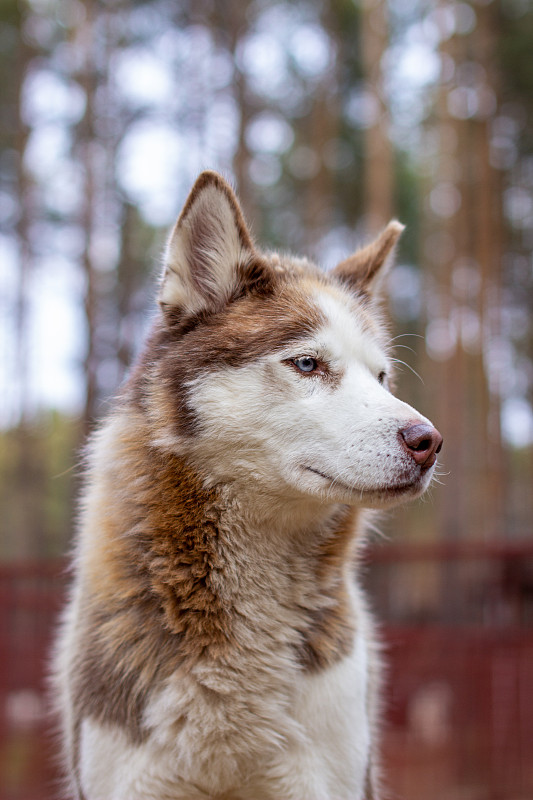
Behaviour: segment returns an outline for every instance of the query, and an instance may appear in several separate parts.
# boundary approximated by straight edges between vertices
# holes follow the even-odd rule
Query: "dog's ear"
[[[363,248],[357,251],[347,259],[338,264],[332,273],[351,289],[360,294],[371,295],[378,294],[382,286],[384,279],[388,273],[392,263],[394,250],[398,240],[405,226],[393,219],[375,240]]]
[[[190,193],[179,218],[170,236],[167,248],[159,301],[163,310],[177,310],[181,313],[194,314],[223,306],[233,295],[239,283],[239,273],[253,258],[254,246],[238,202],[229,184],[215,172],[205,171],[198,178]]]

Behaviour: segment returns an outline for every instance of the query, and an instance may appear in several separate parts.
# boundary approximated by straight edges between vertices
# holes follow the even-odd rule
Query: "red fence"
[[[418,545],[390,544],[372,548],[365,578],[380,619],[387,621],[383,632],[388,654],[386,759],[389,782],[395,797],[410,800],[524,800],[533,798],[533,541],[510,543],[449,542]]]
[[[388,713],[386,749],[390,782],[396,795],[411,800],[501,800],[519,800],[533,797],[533,632],[474,630],[426,626],[417,628],[387,628],[385,637],[389,646]]]
[[[528,577],[533,566],[533,548],[477,548],[467,547],[405,549],[388,546],[374,550],[367,576],[380,617],[386,621],[383,631],[389,667],[387,685],[387,722],[384,749],[388,780],[394,798],[408,800],[524,800],[533,798],[533,632]],[[56,796],[52,741],[45,731],[49,728],[46,716],[44,675],[49,644],[64,585],[64,563],[0,567],[0,800],[51,800]],[[442,605],[453,592],[452,613]]]
[[[57,775],[55,770],[54,743],[50,731],[45,682],[46,668],[53,628],[61,605],[64,585],[64,562],[42,563],[0,566],[0,800],[50,800],[56,796]]]

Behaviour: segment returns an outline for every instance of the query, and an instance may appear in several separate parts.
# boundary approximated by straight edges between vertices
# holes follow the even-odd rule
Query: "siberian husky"
[[[391,358],[379,304],[380,290],[403,226],[393,220],[376,240],[325,274],[308,260],[260,251],[254,244],[233,191],[219,175],[207,171],[199,177],[169,238],[159,296],[160,312],[145,347],[109,419],[92,439],[70,601],[65,611],[55,656],[54,681],[72,795],[85,800],[190,800],[197,798],[250,800],[377,800],[380,795],[377,732],[379,712],[380,658],[372,622],[357,581],[355,565],[367,509],[385,508],[421,494],[430,482],[442,438],[429,421],[390,393]]]

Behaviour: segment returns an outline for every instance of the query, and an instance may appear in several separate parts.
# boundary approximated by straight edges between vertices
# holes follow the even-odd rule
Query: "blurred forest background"
[[[408,798],[532,798],[533,690],[531,685],[533,600],[533,7],[529,0],[179,0],[2,0],[0,7],[0,525],[0,573],[7,632],[0,637],[0,683],[6,687],[3,725],[19,731],[39,717],[38,677],[23,679],[13,661],[13,635],[22,648],[34,634],[37,666],[49,629],[39,629],[27,591],[43,598],[72,537],[80,446],[107,407],[138,347],[155,307],[156,282],[164,240],[199,170],[215,167],[233,181],[259,243],[307,254],[329,269],[394,216],[407,225],[390,283],[390,306],[400,366],[398,394],[432,419],[445,437],[440,481],[427,500],[383,519],[379,526],[391,542],[377,547],[367,578],[382,618],[397,631],[404,625],[471,625],[468,642],[488,626],[497,644],[521,632],[482,680],[480,649],[453,663],[456,675],[472,669],[472,683],[457,689],[451,677],[430,677],[416,703],[396,697],[397,724],[413,747],[410,775],[398,769]],[[474,766],[440,761],[414,767],[420,743],[447,750],[458,696],[468,698],[478,682],[491,720],[466,731],[471,740],[493,725]],[[0,750],[0,775],[8,775],[2,800],[48,796],[20,788],[28,751],[10,734],[8,756]],[[439,638],[431,651],[441,660],[454,644]],[[510,758],[501,755],[512,728],[515,732]]]

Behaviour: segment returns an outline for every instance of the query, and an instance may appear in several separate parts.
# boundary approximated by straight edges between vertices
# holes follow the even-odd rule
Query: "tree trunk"
[[[363,65],[365,77],[366,89],[375,104],[375,110],[369,109],[374,118],[373,123],[366,128],[364,145],[365,161],[364,187],[366,228],[369,235],[375,235],[393,216],[394,167],[392,146],[389,136],[390,124],[388,108],[384,89],[381,63],[388,45],[388,12],[386,0],[361,0],[361,34]]]

